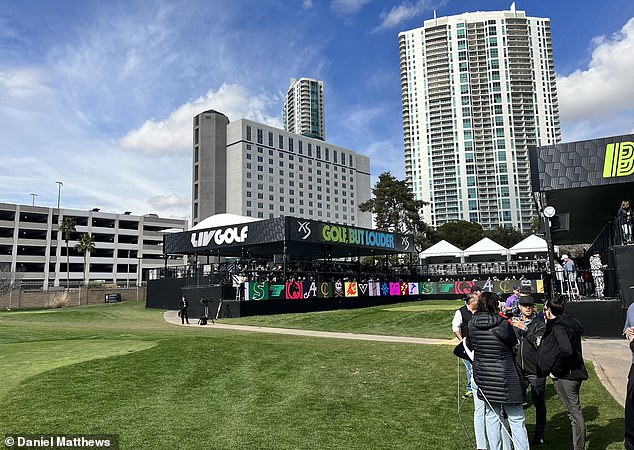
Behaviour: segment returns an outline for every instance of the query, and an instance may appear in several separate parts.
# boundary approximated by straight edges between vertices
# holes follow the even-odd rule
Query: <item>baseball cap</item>
[[[569,256],[567,254],[563,254],[562,257],[562,259],[569,259]]]
[[[523,296],[525,297],[521,297],[518,302],[521,305],[534,305],[535,303],[535,302],[532,296]]]

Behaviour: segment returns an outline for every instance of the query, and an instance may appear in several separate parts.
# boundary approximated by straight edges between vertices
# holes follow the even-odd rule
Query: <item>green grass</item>
[[[164,323],[161,312],[126,303],[80,307],[45,312],[0,312],[0,433],[65,434],[97,433],[120,434],[122,448],[139,449],[257,448],[294,449],[452,449],[469,447],[472,418],[471,402],[464,402],[460,415],[470,435],[466,436],[457,411],[458,367],[464,380],[464,369],[446,346],[353,341],[222,331],[207,327],[180,327]],[[582,389],[582,400],[588,424],[589,449],[619,449],[623,427],[623,409],[609,396],[593,373]],[[390,335],[400,322],[422,333],[427,326],[416,326],[416,318],[431,325],[432,317],[418,315],[436,309],[430,301],[422,305],[395,305],[356,311],[338,311],[347,318],[341,322],[357,322],[367,328],[371,320],[360,317],[365,312],[383,322],[388,331],[378,326],[372,331]],[[547,449],[566,448],[570,441],[570,425],[549,382]],[[439,312],[438,330],[448,327],[447,310]],[[533,409],[528,409],[527,424],[534,423]]]
[[[316,330],[321,331],[340,331],[344,332],[434,338],[452,338],[451,323],[454,312],[465,302],[448,300],[425,301],[375,306],[365,308],[290,314],[251,316],[235,319],[222,319],[220,323],[231,323],[248,325]]]

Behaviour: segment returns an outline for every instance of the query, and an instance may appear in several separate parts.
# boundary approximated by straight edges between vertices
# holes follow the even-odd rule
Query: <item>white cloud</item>
[[[626,111],[634,112],[634,83],[631,78],[634,71],[634,18],[631,18],[620,31],[609,37],[601,36],[593,40],[594,47],[591,60],[587,69],[578,70],[566,76],[561,75],[557,76],[560,113],[563,128],[573,128],[576,124],[585,123],[585,126],[596,127],[603,121]]]
[[[331,5],[331,10],[337,15],[349,15],[354,14],[360,11],[365,5],[372,0],[332,0]]]
[[[0,99],[5,95],[18,98],[25,97],[41,96],[49,93],[50,89],[47,85],[47,80],[44,72],[34,67],[17,67],[19,68],[7,69],[0,71]]]
[[[302,6],[304,10],[312,9],[314,6],[314,4],[312,0],[303,0]]]
[[[431,1],[427,0],[420,0],[415,3],[404,2],[394,7],[389,11],[383,10],[380,15],[382,22],[377,27],[373,28],[372,33],[394,28],[402,23],[419,15],[431,8]]]
[[[253,94],[243,87],[231,84],[224,84],[216,91],[210,91],[205,95],[182,105],[172,112],[166,120],[148,119],[140,128],[128,132],[120,141],[121,147],[128,150],[143,153],[149,156],[159,156],[191,151],[192,139],[192,120],[194,116],[208,109],[213,109],[227,115],[231,121],[245,117],[255,121],[278,127],[282,126],[279,117],[269,115],[267,111],[270,107],[278,105],[280,100],[265,93]]]
[[[165,211],[163,210],[179,209],[177,210],[188,209],[191,205],[189,197],[185,197],[174,194],[170,195],[159,195],[151,197],[148,201],[149,204],[158,210]]]

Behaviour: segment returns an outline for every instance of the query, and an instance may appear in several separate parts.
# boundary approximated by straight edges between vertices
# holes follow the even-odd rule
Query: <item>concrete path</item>
[[[591,360],[594,364],[597,375],[610,394],[624,407],[625,401],[628,374],[632,363],[632,354],[626,339],[602,339],[595,338],[583,340],[583,355],[586,360]]]
[[[593,361],[599,379],[609,392],[620,404],[624,407],[628,373],[632,362],[632,355],[626,339],[584,339],[583,344],[584,359]],[[197,323],[198,319],[191,319],[189,325],[182,325],[177,311],[166,311],[163,318],[169,323],[181,326],[264,333],[282,334],[286,335],[329,338],[359,340],[399,343],[424,344],[457,345],[457,339],[437,339],[395,336],[319,331],[227,324],[218,323],[212,324],[210,320],[207,327],[200,327]]]
[[[217,323],[213,324],[209,320],[208,327],[215,329],[267,333],[312,337],[358,340],[403,343],[426,344],[437,344],[456,345],[457,340],[423,338],[381,335],[362,334],[294,329],[227,324]],[[195,326],[201,328],[197,325],[198,319],[190,320],[190,324],[182,325],[176,311],[165,311],[164,318],[167,322],[183,326],[190,327]]]

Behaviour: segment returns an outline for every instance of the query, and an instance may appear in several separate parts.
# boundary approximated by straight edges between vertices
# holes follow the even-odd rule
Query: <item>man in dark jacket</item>
[[[188,317],[188,302],[185,296],[182,296],[180,301],[179,304],[179,310],[182,324],[186,324],[185,323],[189,324]]]
[[[558,396],[566,409],[572,426],[573,444],[575,450],[581,450],[585,448],[586,433],[585,422],[580,402],[580,388],[582,381],[588,379],[588,374],[584,364],[582,352],[581,339],[583,328],[577,319],[563,315],[565,304],[565,296],[560,296],[547,302],[544,308],[545,317],[547,321],[547,327],[539,348],[539,370],[541,375],[551,375]]]
[[[479,298],[477,311],[469,323],[468,346],[474,350],[473,372],[475,381],[478,387],[478,397],[485,401],[486,434],[491,449],[501,448],[502,432],[507,433],[503,426],[504,411],[507,415],[512,435],[514,448],[518,450],[528,450],[529,444],[526,430],[523,404],[527,401],[523,377],[515,363],[513,349],[518,341],[508,320],[499,314],[499,304],[497,294],[490,292],[483,292]]]
[[[546,422],[547,412],[545,398],[545,392],[546,376],[538,376],[538,349],[546,329],[546,325],[541,315],[537,314],[535,302],[532,296],[524,296],[519,299],[520,316],[513,317],[513,325],[519,344],[516,354],[516,361],[523,370],[531,385],[531,398],[536,410],[536,419],[535,430],[531,445],[542,445]]]

